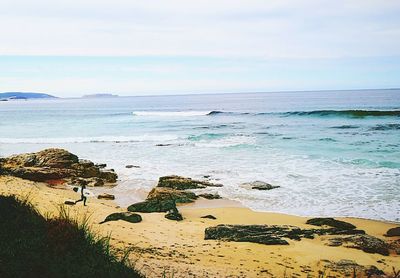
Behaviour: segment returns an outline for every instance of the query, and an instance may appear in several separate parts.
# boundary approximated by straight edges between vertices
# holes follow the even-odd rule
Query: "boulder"
[[[377,253],[386,256],[390,255],[389,254],[389,245],[384,241],[378,238],[368,235],[364,234],[360,234],[358,235],[352,235],[345,237],[340,237],[332,239],[331,240],[339,242],[343,242],[342,243],[344,247],[359,249],[367,253]]]
[[[100,186],[105,184],[103,183],[115,183],[117,179],[117,175],[112,171],[103,170],[101,166],[97,165],[90,161],[80,159],[75,155],[63,149],[50,148],[34,153],[30,153],[11,156],[0,160],[0,175],[9,175],[35,181],[45,182],[51,180],[59,180],[70,181],[76,178],[87,179],[87,186]]]
[[[190,178],[180,177],[182,176],[171,175],[173,176],[168,176],[160,177],[159,180],[157,187],[166,187],[175,189],[179,190],[194,189],[199,189],[213,186],[214,187],[220,187],[223,185],[219,184],[214,184],[209,182],[203,181],[194,180]]]
[[[182,216],[177,209],[173,209],[169,211],[164,217],[170,220],[181,221],[183,220],[183,217]]]
[[[243,183],[242,186],[245,187],[250,187],[251,189],[262,190],[270,190],[275,188],[279,188],[281,186],[274,186],[268,183],[261,181],[253,181],[255,182]]]
[[[151,199],[166,200],[172,200],[176,202],[174,203],[189,203],[193,202],[198,198],[195,193],[188,191],[177,190],[170,188],[156,187],[151,190],[147,197],[147,200]]]
[[[395,227],[390,229],[386,232],[385,236],[389,237],[400,236],[400,227]]]
[[[335,218],[313,218],[308,220],[307,219],[306,224],[308,224],[318,226],[328,226],[340,229],[347,230],[351,230],[356,228],[357,227],[347,222],[342,221],[334,219]]]
[[[308,238],[312,239],[316,235],[337,235],[360,234],[364,234],[365,232],[361,230],[343,230],[335,228],[321,229],[300,229],[299,227],[287,225],[225,225],[221,224],[216,226],[207,228],[205,231],[205,239],[217,239],[229,241],[252,242],[270,245],[287,245],[288,243],[284,238],[295,240],[300,240],[303,238]]]
[[[128,211],[135,212],[143,212],[147,213],[156,212],[166,212],[172,209],[176,209],[176,205],[174,201],[171,199],[149,199],[142,202],[137,203],[133,204],[128,207]]]
[[[115,200],[115,196],[111,194],[105,193],[103,194],[97,195],[99,196],[96,198],[100,199],[113,200]]]
[[[102,224],[106,222],[113,221],[121,220],[126,221],[132,223],[138,223],[142,221],[142,217],[138,214],[129,212],[120,212],[118,213],[113,213],[107,216],[104,221],[103,221],[98,224]]]
[[[203,193],[205,194],[200,194],[196,196],[201,197],[207,199],[221,199],[222,197],[217,193]]]

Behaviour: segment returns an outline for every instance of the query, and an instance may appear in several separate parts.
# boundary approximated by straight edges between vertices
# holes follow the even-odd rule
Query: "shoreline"
[[[77,205],[68,207],[71,214],[81,217],[90,214],[90,224],[95,232],[103,236],[111,235],[110,243],[121,257],[127,249],[131,250],[130,259],[138,270],[150,277],[159,277],[164,274],[175,277],[233,277],[282,277],[284,273],[297,277],[306,277],[310,274],[317,274],[329,262],[338,262],[342,260],[351,260],[362,266],[373,265],[386,272],[391,273],[393,267],[400,265],[400,256],[393,254],[386,256],[368,253],[352,248],[325,246],[330,236],[319,236],[314,239],[288,240],[289,245],[266,245],[255,243],[212,240],[204,240],[204,232],[206,228],[220,224],[236,224],[256,225],[260,224],[277,225],[292,225],[302,228],[314,227],[304,223],[309,218],[279,213],[257,212],[243,206],[227,207],[227,200],[200,200],[193,204],[177,206],[185,219],[178,222],[165,219],[163,213],[139,213],[144,220],[139,223],[130,223],[123,221],[116,221],[99,224],[110,213],[126,211],[114,201],[89,198],[87,207]],[[0,195],[12,194],[22,197],[27,195],[42,214],[57,215],[57,209],[65,200],[79,198],[76,193],[61,186],[53,187],[40,183],[7,176],[0,177]],[[380,221],[354,218],[337,218],[351,223],[375,237],[388,240],[382,235],[389,229],[397,225]],[[216,220],[199,218],[208,214],[215,216]],[[342,277],[340,273],[335,276]]]

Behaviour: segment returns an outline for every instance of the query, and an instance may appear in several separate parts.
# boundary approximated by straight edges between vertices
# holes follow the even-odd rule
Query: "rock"
[[[117,213],[113,213],[107,216],[104,221],[100,222],[99,224],[105,223],[105,222],[121,220],[126,221],[132,223],[138,223],[142,221],[142,217],[138,214],[129,212],[121,212]]]
[[[261,181],[255,181],[253,182],[247,183],[243,183],[242,186],[246,187],[250,187],[251,189],[264,190],[270,190],[275,188],[279,188],[281,186],[274,186],[268,183]]]
[[[209,182],[203,181],[194,180],[190,178],[187,178],[179,176],[174,175],[172,176],[168,176],[160,177],[159,180],[157,187],[166,187],[175,189],[180,190],[193,189],[197,189],[209,187],[211,186],[216,187],[220,187],[223,185],[219,184],[213,184]]]
[[[200,194],[196,196],[201,197],[207,199],[221,199],[222,197],[217,193],[213,194],[215,193],[203,193],[205,194]]]
[[[114,172],[102,170],[99,166],[88,160],[84,160],[80,159],[75,155],[63,149],[58,149],[50,148],[34,153],[30,153],[11,156],[0,160],[0,175],[9,175],[35,181],[45,182],[51,180],[60,180],[69,181],[75,178],[90,179],[87,183],[88,186],[100,186],[107,182],[110,183],[115,183],[117,179],[117,176]]]
[[[312,239],[316,235],[337,235],[360,234],[364,234],[365,232],[361,230],[343,230],[335,228],[321,229],[301,229],[295,226],[285,225],[218,225],[214,227],[210,227],[205,230],[205,239],[217,239],[231,241],[252,242],[270,245],[286,245],[289,243],[284,238],[295,240],[301,240],[301,238],[308,238]]]
[[[288,232],[290,228],[289,227],[285,228],[281,227],[264,225],[216,225],[218,226],[206,228],[205,233],[205,240],[211,240],[209,239],[219,240],[241,242],[251,242],[269,245],[288,245],[289,243],[285,240],[281,238],[283,234],[282,232],[284,231]],[[280,230],[281,232],[277,232]]]
[[[198,198],[195,193],[188,191],[177,190],[169,188],[157,187],[151,190],[147,197],[147,200],[151,199],[155,199],[162,200],[171,199],[175,201],[175,203],[189,203],[193,202]]]
[[[325,270],[324,272],[332,273],[331,274],[329,277],[338,277],[338,275],[331,275],[339,272],[341,274],[340,277],[385,277],[383,271],[372,265],[368,266],[359,265],[355,261],[343,259],[337,262],[325,261],[321,261]]]
[[[75,201],[73,200],[66,200],[64,203],[64,204],[69,205],[75,205]]]
[[[395,227],[390,229],[386,232],[385,236],[389,237],[400,236],[400,227]]]
[[[168,220],[182,221],[183,219],[182,215],[181,215],[177,209],[173,209],[169,211],[165,216],[165,218],[170,219]]]
[[[216,220],[217,218],[215,216],[211,215],[207,215],[200,217],[202,218]]]
[[[97,195],[99,196],[96,198],[100,199],[113,200],[115,200],[115,196],[111,194],[105,193],[103,194]]]
[[[99,163],[101,164],[95,164],[95,166],[101,169],[108,167],[107,166],[107,164],[103,163]]]
[[[154,146],[162,147],[166,146],[170,146],[173,144],[157,144]]]
[[[389,249],[393,251],[395,254],[400,255],[400,239],[391,241],[388,242],[389,248]]]
[[[384,241],[378,238],[369,235],[365,235],[359,234],[361,235],[353,235],[345,237],[341,237],[332,239],[332,240],[337,241],[339,241],[343,243],[345,247],[359,249],[367,253],[377,253],[386,256],[390,255],[389,254],[389,245]]]
[[[104,171],[100,172],[100,178],[101,178],[110,183],[115,183],[118,177],[118,175],[112,170],[114,169],[112,169],[108,171]]]
[[[336,220],[333,218],[313,218],[308,220],[307,219],[306,224],[308,224],[318,226],[328,226],[340,229],[347,230],[351,230],[356,228],[357,227],[347,222]]]
[[[100,179],[102,178],[95,177],[91,177],[93,178],[74,178],[70,179],[70,181],[72,184],[81,186],[84,185],[91,187],[97,187],[104,186],[104,180]]]
[[[134,168],[140,168],[140,166],[134,165],[126,165],[125,168],[129,168],[127,169]]]
[[[334,239],[329,239],[327,244],[325,245],[333,247],[337,247],[342,245],[342,242],[340,240]]]
[[[176,209],[176,205],[175,202],[171,199],[149,199],[147,200],[142,202],[136,203],[128,207],[128,211],[135,212],[144,212],[148,213],[155,212],[166,212],[172,209]]]

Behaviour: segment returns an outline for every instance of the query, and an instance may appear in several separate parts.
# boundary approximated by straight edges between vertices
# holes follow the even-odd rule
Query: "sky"
[[[140,95],[307,90],[386,88],[400,88],[400,0],[394,0],[226,0],[140,0],[79,0],[59,1],[46,0],[1,0],[0,19],[0,92],[13,91],[43,92],[63,97],[72,97],[97,93],[112,93],[122,95]]]

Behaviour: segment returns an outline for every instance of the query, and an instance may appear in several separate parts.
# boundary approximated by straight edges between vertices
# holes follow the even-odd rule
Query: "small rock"
[[[154,146],[162,147],[166,146],[170,146],[173,144],[157,144]]]
[[[115,200],[115,196],[111,194],[105,193],[103,194],[97,195],[99,196],[96,198],[100,199],[113,200]]]
[[[349,230],[355,229],[357,227],[347,222],[342,221],[334,219],[335,218],[312,218],[308,220],[307,219],[306,224],[308,224],[318,226],[322,226],[324,225],[340,229]]]
[[[203,193],[205,194],[200,194],[196,196],[201,197],[207,199],[221,199],[222,197],[217,193],[213,194],[215,193]]]
[[[107,216],[105,220],[99,223],[100,224],[102,224],[106,222],[113,221],[121,220],[126,221],[132,223],[138,223],[142,221],[142,217],[138,214],[129,212],[120,212],[118,213],[113,213]]]
[[[400,236],[400,227],[395,227],[393,228],[392,228],[387,231],[385,236],[389,237]]]
[[[270,190],[275,188],[279,188],[281,186],[274,186],[268,183],[261,181],[253,181],[255,182],[243,183],[242,186],[246,187],[250,187],[251,189],[262,190]]]
[[[400,255],[400,239],[395,240],[391,241],[388,242],[389,248],[391,250],[398,255]]]
[[[134,168],[140,168],[140,166],[134,165],[126,165],[125,168],[129,168],[127,169]]]
[[[75,205],[75,201],[73,200],[66,200],[64,203],[64,204],[69,205]]]
[[[200,217],[203,218],[215,220],[217,219],[215,216],[211,215],[207,215]]]
[[[165,218],[170,219],[168,220],[182,221],[183,219],[182,215],[181,215],[177,209],[173,209],[169,211],[165,216]]]
[[[329,239],[328,243],[325,245],[333,247],[337,247],[342,245],[342,242],[338,240],[334,239]]]
[[[102,169],[107,167],[107,164],[103,163],[99,163],[101,164],[95,164],[95,166]]]

